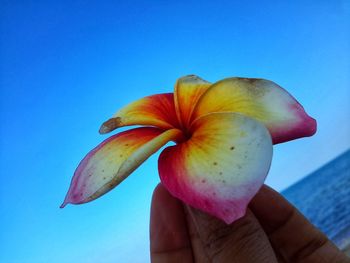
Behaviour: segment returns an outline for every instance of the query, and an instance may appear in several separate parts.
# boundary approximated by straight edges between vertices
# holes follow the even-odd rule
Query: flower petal
[[[187,141],[177,145],[166,148],[161,154],[159,160],[159,171],[162,183],[171,194],[190,205],[224,220],[226,223],[230,223],[244,215],[249,202],[262,185],[269,169],[272,157],[272,144],[269,132],[260,122],[236,113],[213,113],[201,117],[194,122],[191,127],[192,137]]]
[[[67,195],[61,207],[63,207],[68,203],[79,204],[91,201],[106,193],[116,186],[122,181],[150,156],[169,141],[175,139],[181,132],[175,129],[164,131],[151,127],[143,127],[130,130],[117,134],[107,139],[86,155],[79,165],[75,172]]]
[[[177,116],[181,123],[183,127],[188,127],[192,113],[198,101],[204,92],[210,87],[211,83],[208,82],[195,75],[189,75],[178,79],[175,85],[174,96]]]
[[[99,131],[102,135],[103,134],[107,133],[119,127],[134,125],[146,125],[155,126],[164,129],[175,128],[179,126],[175,110],[174,101],[174,97],[172,93],[166,93],[164,94],[158,94],[150,96],[145,97],[141,99],[131,103],[120,110],[110,119],[103,123]]]
[[[213,112],[237,112],[258,120],[264,123],[270,131],[274,144],[312,135],[316,132],[316,121],[307,115],[302,106],[286,91],[276,84],[270,81],[262,79],[234,78],[228,78],[213,84],[201,98],[196,107],[192,120],[206,114]]]

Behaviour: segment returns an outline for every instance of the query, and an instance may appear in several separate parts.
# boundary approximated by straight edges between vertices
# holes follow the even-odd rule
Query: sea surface
[[[308,176],[286,189],[282,194],[302,212],[310,221],[324,232],[337,246],[343,250],[349,250],[350,246],[350,149]]]

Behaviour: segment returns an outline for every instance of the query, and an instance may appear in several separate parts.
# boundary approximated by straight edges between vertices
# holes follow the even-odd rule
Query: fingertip
[[[274,230],[275,226],[283,225],[286,220],[296,211],[295,207],[288,202],[285,198],[276,191],[267,185],[263,185],[259,191],[249,204],[249,207],[257,218],[264,229],[268,233]]]
[[[258,262],[262,263],[269,262],[277,262],[271,246],[266,236],[254,214],[248,209],[244,216],[231,224],[227,224],[221,220],[215,217],[205,213],[197,209],[187,206],[189,212],[202,242],[208,255],[212,262]]]
[[[159,183],[155,188],[153,192],[152,199],[152,203],[154,199],[154,201],[157,202],[161,200],[168,199],[173,199],[174,197],[173,198],[161,183]]]
[[[164,196],[164,189],[163,189],[164,187],[159,183],[155,188],[153,191],[152,198],[152,206],[153,204],[153,203],[158,201],[161,197],[163,194]]]
[[[153,192],[152,198],[151,213],[151,220],[153,216],[154,217],[157,217],[162,216],[163,213],[170,208],[175,210],[176,212],[181,206],[181,205],[180,201],[169,194],[169,193],[161,183],[159,183],[155,188]]]
[[[331,242],[325,235],[310,222],[291,204],[279,193],[267,186],[263,186],[256,196],[253,199],[249,206],[268,236],[277,253],[282,256],[285,261],[292,262],[321,262],[320,259],[323,259],[322,262],[330,262],[335,258],[343,258],[342,254]]]
[[[171,260],[183,257],[186,258],[192,258],[190,241],[187,229],[186,220],[181,201],[171,196],[165,188],[160,184],[158,184],[153,192],[151,210],[150,235],[150,245],[152,262],[163,262],[167,260],[169,262],[176,262]]]

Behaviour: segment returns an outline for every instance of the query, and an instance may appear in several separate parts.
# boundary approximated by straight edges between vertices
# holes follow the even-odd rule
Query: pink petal
[[[244,215],[249,202],[262,185],[269,169],[272,157],[272,144],[270,135],[267,129],[259,122],[239,114],[231,113],[212,113],[197,119],[191,127],[192,136],[189,140],[178,145],[166,148],[161,154],[159,160],[159,170],[161,181],[171,194],[188,204],[223,220],[227,223],[231,223]]]
[[[202,96],[197,105],[192,117],[192,120],[209,113],[214,112],[237,112],[260,121],[267,127],[271,134],[274,145],[275,144],[299,138],[313,135],[316,131],[316,121],[307,114],[302,106],[286,91],[272,81],[261,79],[235,78],[227,78],[213,84]]]
[[[89,202],[99,197],[112,189],[125,179],[129,175],[150,156],[169,141],[175,139],[182,132],[174,129],[163,132],[162,130],[155,128],[148,127],[144,128],[138,128],[126,131],[113,136],[107,139],[86,155],[79,165],[75,172],[67,195],[61,207],[64,207],[67,203],[78,204]]]

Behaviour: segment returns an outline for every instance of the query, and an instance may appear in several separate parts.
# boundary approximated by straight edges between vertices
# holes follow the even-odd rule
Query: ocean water
[[[349,248],[350,244],[350,149],[303,179],[281,193],[304,214],[309,220],[326,234],[339,248],[344,249]]]

